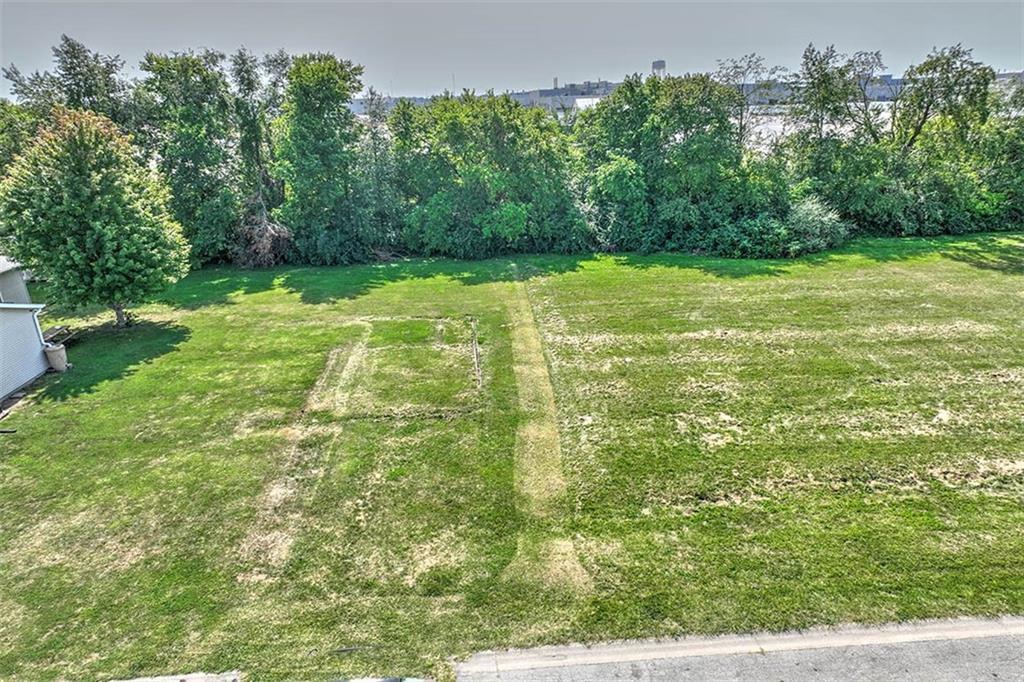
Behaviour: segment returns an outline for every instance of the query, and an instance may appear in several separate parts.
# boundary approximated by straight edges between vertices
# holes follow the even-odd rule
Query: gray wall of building
[[[32,306],[6,303],[0,305],[0,399],[4,398],[44,373],[49,366],[43,348],[36,313],[41,306]]]

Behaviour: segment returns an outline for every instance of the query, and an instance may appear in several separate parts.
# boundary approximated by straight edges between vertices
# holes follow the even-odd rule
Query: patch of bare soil
[[[278,569],[285,564],[302,523],[302,504],[313,492],[323,473],[323,461],[343,427],[337,425],[305,424],[300,421],[294,427],[282,431],[286,437],[285,456],[280,475],[268,483],[259,497],[254,525],[238,548],[239,556],[251,567],[238,578],[240,582],[259,583],[271,580]],[[324,369],[310,392],[303,413],[311,409],[344,411],[356,369],[365,356],[367,344],[372,327],[367,321],[357,321],[365,327],[362,336],[346,353],[344,349],[335,349],[329,355]]]

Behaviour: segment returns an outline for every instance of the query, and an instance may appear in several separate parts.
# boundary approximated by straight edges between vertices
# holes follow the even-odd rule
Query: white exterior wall
[[[48,363],[43,348],[43,344],[36,314],[42,305],[10,304],[0,304],[0,400],[38,377],[48,369]]]
[[[0,273],[0,302],[5,303],[31,303],[27,287],[21,270],[17,269],[13,269]]]

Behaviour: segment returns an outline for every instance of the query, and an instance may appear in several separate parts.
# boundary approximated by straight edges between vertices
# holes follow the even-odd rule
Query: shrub
[[[806,197],[793,205],[785,222],[784,236],[779,254],[784,257],[794,257],[804,254],[817,252],[836,247],[845,241],[849,233],[848,226],[840,218],[837,212],[814,197]]]
[[[835,212],[815,197],[805,197],[793,205],[786,219],[781,220],[769,215],[763,215],[745,219],[710,232],[705,242],[701,245],[703,250],[714,255],[729,257],[770,258],[791,258],[836,247],[843,243],[848,234],[848,228]]]

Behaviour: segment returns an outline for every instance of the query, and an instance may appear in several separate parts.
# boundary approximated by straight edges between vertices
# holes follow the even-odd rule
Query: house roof
[[[2,255],[0,255],[0,274],[13,270],[21,269],[21,265],[17,262]]]
[[[15,311],[24,310],[36,311],[41,310],[45,307],[45,304],[33,303],[10,303],[0,302],[0,312],[15,310]]]

